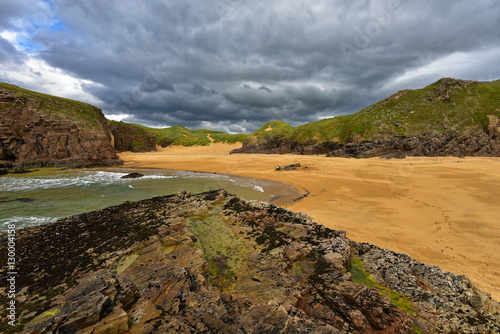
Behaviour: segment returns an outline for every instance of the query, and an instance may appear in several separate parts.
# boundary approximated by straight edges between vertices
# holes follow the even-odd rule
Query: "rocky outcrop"
[[[499,304],[477,289],[466,276],[442,271],[439,267],[425,264],[411,258],[407,255],[380,248],[366,243],[361,243],[354,246],[355,251],[365,264],[364,267],[377,282],[407,297],[412,301],[419,316],[414,321],[423,333],[496,333],[499,329]]]
[[[72,106],[72,101],[55,98],[51,100],[47,97],[23,97],[5,88],[0,87],[0,164],[7,166],[15,165],[30,166],[62,166],[77,167],[97,165],[115,165],[121,163],[111,144],[111,134],[108,128],[106,120],[100,109],[85,104],[86,119],[72,118],[70,114],[78,107]],[[49,103],[58,109],[57,113],[50,113]],[[68,116],[64,116],[67,108]]]
[[[316,140],[309,140],[303,143],[297,141],[292,138],[281,135],[268,135],[258,139],[250,138],[245,140],[241,148],[235,149],[230,152],[230,154],[240,154],[244,153],[249,154],[292,154],[307,155],[328,154],[333,149],[337,147],[338,143],[326,141],[320,142]]]
[[[16,231],[17,270],[16,283],[17,317],[22,323],[15,329],[25,333],[364,333],[415,333],[418,328],[425,332],[493,333],[500,330],[499,304],[471,285],[465,277],[443,272],[439,268],[422,264],[404,255],[349,241],[344,231],[334,231],[317,224],[305,215],[260,202],[245,201],[220,190],[193,195],[183,192],[133,203],[127,202],[121,205],[61,220],[55,223]],[[382,287],[360,284],[360,259],[365,262],[364,267]],[[0,311],[5,318],[8,301],[5,292],[0,292]],[[7,236],[4,232],[0,237],[0,252],[7,253]],[[7,267],[1,266],[0,278],[5,282]],[[12,330],[3,318],[0,331]],[[402,307],[395,300],[405,299],[410,306]]]
[[[355,157],[359,158],[380,157],[387,157],[424,156],[451,156],[462,157],[469,156],[500,157],[500,132],[494,128],[490,128],[490,131],[485,132],[480,129],[470,129],[466,131],[451,130],[438,133],[432,132],[408,137],[402,136],[387,138],[383,138],[367,141],[361,141],[345,144],[340,144],[327,155],[331,157]]]
[[[156,150],[156,138],[148,133],[141,127],[122,122],[110,121],[110,129],[114,138],[114,146],[117,151],[122,152],[128,151],[137,152],[148,152]]]
[[[465,130],[452,129],[442,132],[426,132],[418,135],[408,136],[396,136],[342,143],[327,141],[321,142],[311,141],[304,143],[297,142],[292,139],[279,136],[270,136],[258,142],[254,140],[246,140],[241,148],[233,150],[230,154],[241,153],[278,154],[325,154],[330,157],[354,157],[358,158],[383,157],[428,156],[454,156],[458,157],[471,156],[500,157],[500,134],[498,116],[493,114],[489,116],[490,124],[487,130],[472,128]]]

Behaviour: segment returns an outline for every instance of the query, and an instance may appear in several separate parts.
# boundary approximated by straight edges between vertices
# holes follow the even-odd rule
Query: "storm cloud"
[[[206,128],[234,132],[251,132],[267,121],[278,119],[295,125],[357,111],[402,89],[423,87],[443,77],[477,80],[495,80],[500,78],[500,4],[495,0],[446,2],[401,0],[381,1],[315,1],[171,0],[138,1],[134,0],[83,1],[67,0],[31,0],[0,3],[0,80],[36,90],[85,101],[101,107],[108,117],[153,126],[183,125],[192,128]]]

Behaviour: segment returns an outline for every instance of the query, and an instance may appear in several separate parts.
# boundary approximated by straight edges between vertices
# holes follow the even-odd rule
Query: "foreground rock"
[[[57,223],[17,230],[18,273],[16,280],[17,319],[22,323],[13,329],[2,318],[0,332],[8,332],[15,329],[28,333],[415,333],[418,327],[424,333],[456,332],[465,333],[494,333],[500,330],[499,304],[472,285],[466,277],[443,272],[438,268],[420,263],[403,254],[398,254],[367,244],[356,244],[345,237],[345,232],[330,230],[311,221],[309,217],[260,202],[247,202],[222,191],[213,191],[196,195],[184,193],[121,205],[61,220]],[[6,316],[7,295],[2,291],[0,306],[2,317]],[[0,252],[7,253],[7,236],[2,234]],[[0,278],[5,282],[5,265]]]
[[[111,143],[112,139],[106,120],[100,109],[83,103],[28,91],[15,86],[0,84],[0,165],[5,165],[8,169],[15,165],[26,166],[62,166],[75,167],[113,165],[123,163],[117,156]]]

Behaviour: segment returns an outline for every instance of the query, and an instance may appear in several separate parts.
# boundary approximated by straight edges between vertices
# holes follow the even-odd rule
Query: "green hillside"
[[[285,122],[276,120],[274,120],[266,123],[257,130],[250,135],[255,136],[259,136],[272,134],[273,135],[288,135],[293,132],[293,127]]]
[[[340,139],[356,139],[360,138],[367,139],[398,135],[412,135],[427,131],[443,132],[454,127],[458,129],[463,129],[478,126],[486,131],[489,121],[487,115],[492,114],[500,115],[500,80],[489,82],[481,82],[467,81],[444,78],[431,85],[421,89],[413,90],[403,90],[382,101],[376,103],[356,113],[347,123],[346,130]]]
[[[152,128],[137,124],[132,124],[135,126],[145,130],[149,134],[157,138],[157,144],[165,147],[171,145],[193,146],[196,145],[204,146],[209,145],[212,141],[215,143],[228,143],[230,144],[244,141],[248,135],[242,134],[228,134],[223,132],[204,129],[192,130],[182,126],[174,126],[166,128]]]
[[[38,111],[48,114],[57,118],[70,120],[77,123],[83,127],[94,127],[101,128],[104,119],[101,110],[86,103],[36,92],[24,89],[17,86],[4,83],[0,83],[0,87],[11,91],[20,97],[25,99],[28,104],[33,103]],[[6,105],[0,106],[0,110],[12,107],[12,105]]]
[[[403,90],[354,114],[326,119],[293,127],[283,122],[275,121],[267,123],[252,134],[254,140],[260,141],[273,136],[292,139],[297,142],[302,143],[313,140],[318,142],[331,141],[339,143],[397,136],[407,136],[429,131],[443,132],[452,128],[463,129],[478,126],[486,130],[489,121],[487,115],[492,114],[500,115],[500,80],[489,82],[479,82],[467,81],[444,78],[431,85],[421,89],[413,90]]]

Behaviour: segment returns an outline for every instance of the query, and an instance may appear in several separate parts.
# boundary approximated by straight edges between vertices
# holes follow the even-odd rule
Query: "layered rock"
[[[52,99],[48,96],[29,95],[25,97],[6,88],[0,87],[0,159],[3,165],[42,166],[67,166],[76,167],[96,165],[113,165],[121,163],[111,144],[111,135],[105,118],[100,109],[87,105],[81,107],[73,101],[56,98]],[[77,112],[85,116],[79,117],[72,117]],[[50,108],[57,108],[58,112],[51,113]]]
[[[355,244],[347,238],[345,232],[331,230],[317,224],[305,215],[260,202],[245,201],[223,191],[213,191],[193,196],[185,192],[117,206],[61,220],[56,223],[17,230],[18,273],[16,280],[18,317],[22,323],[16,328],[26,333],[360,333],[415,333],[418,326],[425,332],[443,332],[451,329],[461,333],[491,333],[500,330],[499,304],[473,286],[465,277],[443,272],[439,268],[425,265],[402,254],[398,254],[366,244]],[[360,284],[353,272],[359,257],[365,262],[364,266],[385,289],[398,296],[408,298],[411,308],[403,311],[377,288]],[[2,316],[6,315],[7,296],[2,291],[0,305]],[[7,252],[7,236],[2,234],[0,252]],[[0,331],[6,331],[7,321],[2,321]],[[2,266],[1,278],[5,281],[6,269]],[[448,319],[454,327],[445,324]]]
[[[305,143],[298,142],[293,139],[280,136],[270,136],[259,142],[248,140],[244,142],[242,148],[233,150],[230,154],[241,153],[268,154],[295,154],[308,155],[325,154],[330,157],[350,157],[363,158],[376,157],[437,156],[454,156],[458,157],[471,156],[500,157],[500,134],[498,116],[489,114],[490,124],[486,131],[477,127],[462,131],[455,129],[439,132],[425,132],[421,134],[409,136],[392,136],[370,140],[362,140],[345,143],[341,143],[329,141],[320,142],[311,140]]]
[[[141,127],[122,122],[110,121],[110,129],[114,138],[114,145],[115,149],[121,152],[129,151],[136,152],[148,152],[156,150],[156,138],[148,133]]]
[[[380,138],[369,140],[362,140],[345,143],[341,143],[329,141],[320,142],[311,140],[303,144],[290,138],[285,138],[281,136],[271,136],[259,142],[248,140],[244,142],[242,148],[233,150],[230,154],[243,153],[266,154],[293,154],[310,155],[325,154],[331,157],[355,157],[359,158],[378,157],[433,156],[454,156],[458,157],[469,156],[500,157],[500,132],[497,126],[490,125],[487,131],[477,128],[472,128],[465,131],[454,129],[442,132],[426,132],[421,134],[409,136],[396,136]],[[498,116],[490,114],[490,124],[497,124]]]
[[[412,136],[399,136],[341,144],[337,145],[326,155],[332,157],[355,157],[359,158],[378,157],[433,156],[449,156],[462,157],[467,156],[500,157],[500,133],[497,128],[490,127],[488,133],[477,128],[466,131],[459,131],[454,129],[443,132],[430,132]],[[499,118],[495,115],[491,115],[492,118]]]
[[[231,151],[230,154],[239,154],[243,153],[250,154],[292,154],[307,155],[328,154],[334,148],[338,147],[337,142],[325,141],[321,142],[316,140],[309,140],[305,142],[300,142],[292,138],[281,135],[268,135],[261,138],[257,141],[251,138],[244,141],[242,147]]]

